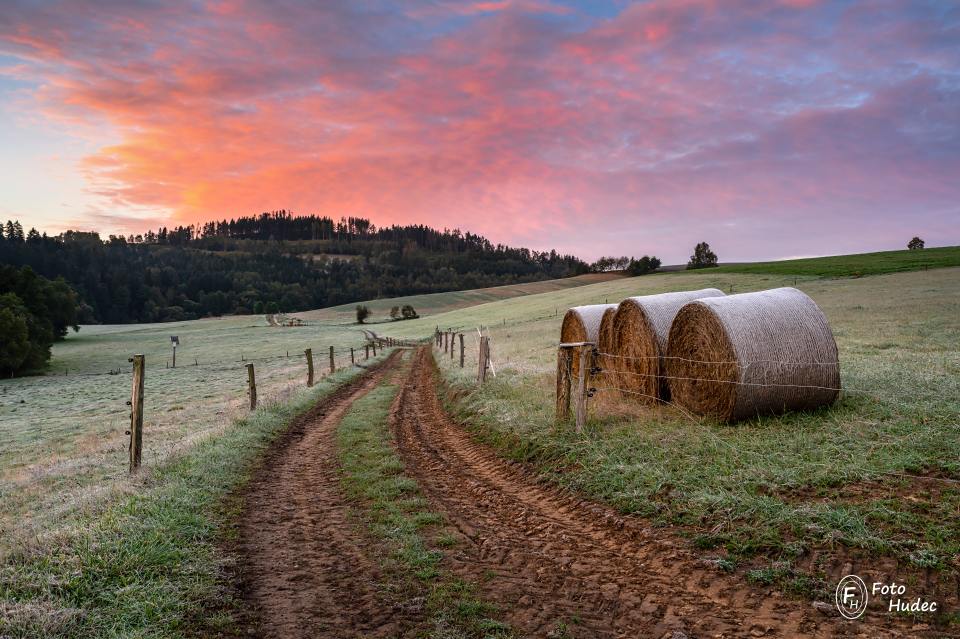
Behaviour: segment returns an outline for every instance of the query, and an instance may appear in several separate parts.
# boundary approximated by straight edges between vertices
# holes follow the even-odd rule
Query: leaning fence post
[[[250,410],[255,410],[257,406],[257,397],[254,363],[248,363],[246,366],[248,374],[248,382],[250,401]]]
[[[132,387],[131,400],[131,421],[129,454],[130,452],[129,469],[131,473],[141,466],[142,454],[142,439],[144,395],[145,358],[143,354],[135,354],[129,361],[133,363]]]
[[[576,403],[576,431],[579,432],[584,428],[587,416],[587,399],[589,392],[588,386],[590,371],[593,366],[593,351],[594,345],[589,343],[579,345],[579,362],[578,379]]]
[[[556,417],[557,421],[563,421],[569,418],[570,410],[570,400],[572,365],[572,348],[561,344],[557,353],[556,403]]]
[[[308,348],[304,350],[306,358],[307,364],[307,371],[308,375],[307,380],[307,386],[312,387],[314,383],[314,369],[312,353],[312,348]]]
[[[329,348],[329,360],[330,372],[332,375],[335,371],[335,361],[334,346],[331,345]]]

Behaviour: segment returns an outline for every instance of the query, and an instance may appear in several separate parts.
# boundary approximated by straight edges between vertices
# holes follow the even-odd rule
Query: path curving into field
[[[320,402],[304,416],[298,419],[267,456],[245,490],[237,548],[242,595],[250,617],[250,634],[267,638],[398,637],[418,623],[417,613],[389,604],[376,588],[383,578],[371,551],[373,545],[350,513],[350,504],[342,490],[335,438],[337,425],[353,403],[374,388],[397,365],[397,353]]]
[[[429,347],[419,349],[392,416],[392,426],[407,474],[416,478],[435,511],[442,513],[467,541],[448,558],[451,570],[480,585],[483,597],[499,606],[511,628],[527,637],[546,637],[564,622],[569,637],[704,637],[809,636],[820,637],[859,636],[882,637],[911,636],[909,622],[876,615],[866,622],[850,622],[819,612],[808,602],[788,599],[768,589],[755,588],[737,576],[727,576],[688,553],[683,540],[672,538],[669,532],[646,529],[642,520],[622,517],[611,508],[578,498],[539,482],[520,466],[504,461],[446,416],[436,394],[437,374]]]

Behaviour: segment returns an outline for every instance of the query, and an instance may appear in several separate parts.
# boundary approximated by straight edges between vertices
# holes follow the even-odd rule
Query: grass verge
[[[95,515],[80,516],[56,538],[41,545],[16,550],[0,568],[0,637],[21,639],[31,637],[84,638],[209,636],[232,630],[230,590],[222,579],[229,561],[216,542],[235,514],[226,497],[248,479],[252,463],[298,415],[339,386],[359,375],[362,369],[345,369],[325,378],[316,387],[299,391],[288,403],[265,405],[247,417],[237,421],[221,436],[203,441],[178,458],[146,472],[150,473],[142,492],[124,498]]]
[[[359,502],[358,513],[369,529],[387,548],[383,561],[388,572],[398,581],[406,596],[422,597],[429,627],[423,630],[428,636],[448,638],[511,637],[510,629],[493,618],[496,610],[476,596],[474,586],[457,578],[442,567],[442,548],[457,543],[456,538],[442,531],[442,517],[430,510],[414,479],[403,475],[403,465],[394,448],[392,434],[388,425],[389,410],[399,388],[384,382],[355,403],[344,417],[336,432],[346,491]]]

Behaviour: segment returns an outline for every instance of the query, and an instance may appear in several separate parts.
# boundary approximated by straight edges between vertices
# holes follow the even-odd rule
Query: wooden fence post
[[[370,355],[370,345],[366,343],[365,348],[365,360],[368,360]]]
[[[465,351],[464,342],[464,334],[460,332],[459,336],[460,350],[460,368],[464,368]]]
[[[444,352],[446,353],[448,348],[449,338],[449,331],[444,331],[443,336],[443,344]]]
[[[329,348],[329,360],[330,372],[332,375],[335,371],[335,361],[334,346],[331,345]]]
[[[131,404],[131,418],[129,456],[129,472],[133,472],[141,466],[142,452],[142,439],[144,395],[145,358],[143,354],[138,354],[129,360],[133,365]]]
[[[588,343],[579,345],[579,363],[578,380],[576,402],[576,431],[581,432],[585,425],[587,416],[588,383],[590,379],[590,371],[593,366],[593,344]]]
[[[257,397],[254,363],[248,363],[246,366],[248,374],[248,382],[250,401],[250,411],[255,410],[257,406]]]
[[[376,348],[376,343],[375,341],[371,343],[371,344],[373,352],[373,356],[376,357],[377,353]]]
[[[481,335],[480,342],[478,364],[478,380],[481,385],[485,383],[487,370],[489,361],[489,338]]]
[[[308,375],[307,380],[307,386],[311,388],[314,384],[314,367],[312,353],[312,348],[308,348],[304,350],[306,358],[307,364],[307,371]]]
[[[355,364],[354,352],[354,348],[350,346],[350,357],[351,365]]]
[[[557,354],[556,404],[556,417],[557,421],[564,421],[569,418],[570,410],[570,400],[572,365],[572,351],[571,347],[559,346]]]

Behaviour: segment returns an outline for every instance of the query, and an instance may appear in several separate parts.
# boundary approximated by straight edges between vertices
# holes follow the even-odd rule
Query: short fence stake
[[[335,363],[334,346],[331,345],[329,348],[329,360],[330,372],[332,375],[335,371]]]
[[[307,386],[311,388],[314,384],[314,369],[312,353],[312,348],[307,348],[304,352],[306,357],[307,365]]]
[[[255,410],[257,406],[257,397],[254,363],[248,363],[246,366],[248,374],[248,382],[250,401],[250,411]]]
[[[374,342],[370,345],[372,346],[373,355],[375,358],[377,354],[376,347],[376,342]]]
[[[489,361],[489,338],[481,335],[480,342],[478,364],[478,381],[481,385],[485,383],[487,370]]]
[[[350,349],[350,357],[351,365],[354,365],[355,363],[354,354],[354,350],[352,346]]]
[[[370,355],[370,345],[366,343],[365,348],[365,360],[368,360]]]
[[[562,346],[558,348],[557,359],[556,400],[556,418],[558,422],[563,421],[569,418],[570,410],[570,400],[572,365],[572,349],[569,347]]]
[[[460,368],[464,368],[465,349],[464,344],[464,334],[460,332],[459,336],[460,348]]]
[[[131,421],[129,454],[130,452],[129,469],[131,473],[141,466],[142,454],[142,439],[144,396],[145,356],[138,354],[129,360],[133,365],[133,375],[131,401]]]
[[[593,366],[593,344],[584,344],[579,346],[579,362],[578,379],[576,403],[576,431],[581,432],[586,424],[587,412],[587,408],[588,386],[590,371]]]

